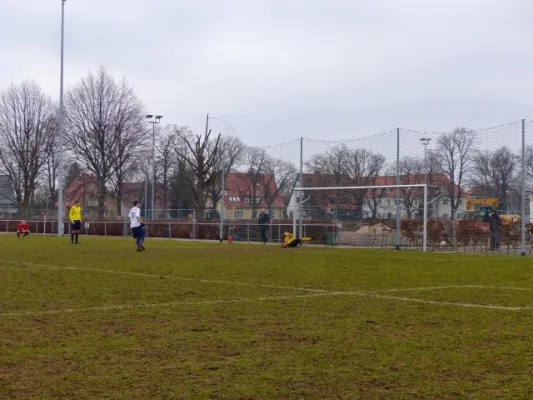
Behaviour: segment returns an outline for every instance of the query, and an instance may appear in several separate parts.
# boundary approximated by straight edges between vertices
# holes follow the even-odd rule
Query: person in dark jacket
[[[270,216],[265,212],[265,209],[262,209],[260,214],[258,218],[258,222],[260,234],[264,244],[266,244],[268,240],[268,228],[270,220]]]
[[[491,239],[490,246],[490,250],[498,250],[500,245],[501,218],[497,214],[495,210],[492,210],[489,219],[489,227]]]

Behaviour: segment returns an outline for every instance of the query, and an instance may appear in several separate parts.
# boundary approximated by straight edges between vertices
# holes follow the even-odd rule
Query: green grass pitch
[[[147,240],[145,253],[136,253],[132,238],[81,238],[82,244],[72,246],[67,238],[31,236],[24,240],[2,235],[0,263],[0,399],[341,399],[364,398],[402,399],[421,398],[532,398],[533,394],[533,264],[531,258],[320,248],[282,249],[276,246]]]

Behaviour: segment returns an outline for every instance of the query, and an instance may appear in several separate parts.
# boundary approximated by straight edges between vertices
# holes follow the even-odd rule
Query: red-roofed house
[[[69,209],[75,202],[79,200],[83,215],[84,218],[91,217],[98,217],[98,191],[94,175],[85,173],[74,179],[72,183],[65,189],[65,200],[64,204],[66,209]],[[106,217],[116,216],[116,203],[108,193],[105,200],[105,210],[114,210],[114,215],[110,212],[106,212]]]
[[[285,205],[284,198],[278,189],[274,175],[270,174],[258,174],[251,179],[250,174],[239,172],[232,172],[227,175],[225,183],[225,191],[223,198],[225,209],[226,219],[243,219],[248,220],[257,218],[261,209],[270,210],[272,218],[281,219],[285,218]],[[217,206],[217,211],[221,212],[221,201]]]
[[[90,217],[94,218],[98,217],[98,191],[93,174],[83,174],[75,178],[71,184],[65,191],[65,208],[68,209],[79,199],[84,218]],[[120,217],[126,218],[134,200],[138,200],[144,203],[144,196],[145,190],[143,182],[125,183],[122,186],[122,199],[121,204]],[[107,193],[105,201],[105,217],[119,217],[117,201],[113,193]],[[155,208],[160,210],[163,190],[163,185],[156,185]],[[151,192],[149,188],[148,199],[151,206]]]
[[[121,213],[122,217],[126,218],[132,206],[134,200],[139,200],[141,203],[142,213],[144,213],[145,205],[145,182],[129,182],[122,185],[122,198]],[[161,213],[167,213],[167,209],[163,211],[162,201],[164,188],[162,184],[156,184],[155,199],[155,218],[167,218],[166,214],[162,215]],[[151,187],[148,185],[148,205],[147,209],[151,210]]]

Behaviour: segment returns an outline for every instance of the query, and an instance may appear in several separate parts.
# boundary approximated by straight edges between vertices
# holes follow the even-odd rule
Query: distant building
[[[98,189],[96,184],[94,175],[90,174],[84,174],[75,178],[71,185],[65,190],[65,208],[70,208],[79,199],[85,219],[88,217],[94,218],[98,217]],[[139,200],[142,204],[142,212],[144,217],[144,207],[145,201],[144,197],[145,191],[145,187],[144,182],[127,182],[122,185],[122,196],[120,216],[118,212],[118,206],[115,193],[107,192],[104,204],[105,208],[105,217],[109,217],[126,218],[132,206],[133,200]],[[161,207],[161,200],[164,187],[160,184],[156,186],[155,207],[158,211]],[[150,210],[151,204],[151,190],[149,187],[148,198],[148,207]],[[157,214],[156,217],[166,217]]]
[[[225,210],[225,219],[255,220],[262,209],[269,210],[273,219],[285,219],[285,206],[284,197],[279,193],[276,181],[274,175],[270,174],[260,174],[252,181],[247,173],[237,172],[233,172],[226,175],[225,188],[225,192],[222,197],[224,202]],[[221,201],[219,201],[216,208],[220,214],[221,209]],[[256,183],[255,191],[252,183]]]
[[[7,175],[0,175],[0,215],[8,217],[7,216],[17,213],[19,209],[11,181]]]

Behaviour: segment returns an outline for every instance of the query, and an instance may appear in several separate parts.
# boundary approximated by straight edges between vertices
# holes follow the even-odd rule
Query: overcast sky
[[[195,132],[202,133],[206,112],[230,122],[240,136],[249,144],[269,145],[304,136],[317,139],[344,139],[362,137],[400,127],[433,131],[448,130],[460,125],[477,128],[533,117],[532,101],[533,87],[533,2],[524,0],[293,0],[68,0],[66,4],[66,45],[65,80],[67,87],[75,83],[90,70],[105,66],[117,78],[125,76],[133,86],[149,112],[162,114],[166,123],[189,125]],[[59,92],[60,18],[61,0],[0,0],[0,88],[32,78],[57,99]],[[213,121],[213,129],[224,129],[224,124]]]

